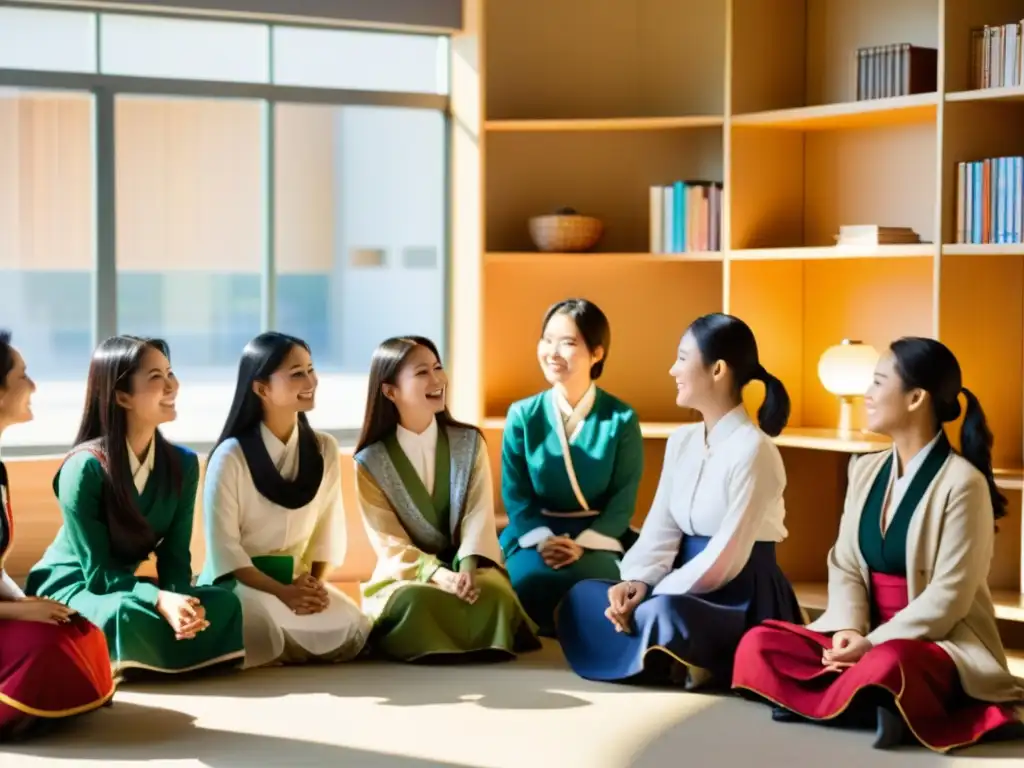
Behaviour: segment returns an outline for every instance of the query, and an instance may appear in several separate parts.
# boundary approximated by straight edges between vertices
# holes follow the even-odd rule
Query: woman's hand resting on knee
[[[157,601],[157,610],[169,624],[178,640],[193,639],[197,633],[207,628],[209,624],[205,616],[205,610],[198,598],[167,591],[160,590]]]
[[[646,596],[648,588],[646,583],[634,581],[624,581],[613,585],[608,591],[609,607],[605,610],[605,615],[612,623],[618,632],[630,633],[631,628],[631,621],[633,613]]]
[[[584,553],[584,549],[572,539],[566,536],[551,536],[539,545],[538,550],[546,565],[556,570],[566,567],[579,560]]]

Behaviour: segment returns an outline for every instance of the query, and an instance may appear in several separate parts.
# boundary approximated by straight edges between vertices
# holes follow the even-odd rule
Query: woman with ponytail
[[[621,581],[588,580],[577,584],[560,606],[557,616],[559,634],[567,660],[578,675],[593,680],[679,683],[691,689],[706,683],[728,686],[734,651],[745,630],[769,618],[799,621],[800,611],[794,592],[776,564],[775,546],[786,538],[783,492],[787,482],[781,456],[771,437],[778,435],[788,420],[790,402],[783,384],[760,365],[755,337],[743,320],[717,312],[696,319],[682,336],[676,361],[669,372],[677,386],[677,405],[699,411],[704,422],[679,427],[668,439],[657,492],[638,539],[620,562]],[[766,394],[755,424],[748,416],[742,401],[742,389],[753,380],[764,382]]]
[[[740,644],[735,659],[734,688],[774,704],[773,717],[778,721],[809,720],[875,728],[875,748],[887,748],[915,739],[938,753],[969,745],[994,732],[1012,728],[1017,720],[1010,703],[1024,699],[1024,683],[1009,673],[986,580],[993,555],[994,520],[1005,514],[1005,501],[996,489],[991,463],[992,437],[979,402],[962,384],[960,366],[949,348],[930,338],[903,338],[895,341],[879,362],[865,400],[869,430],[892,437],[893,449],[851,460],[847,493],[838,538],[828,557],[828,603],[825,613],[807,628],[774,621],[750,631]],[[961,417],[960,394],[966,403],[958,453],[951,447],[942,425]]]

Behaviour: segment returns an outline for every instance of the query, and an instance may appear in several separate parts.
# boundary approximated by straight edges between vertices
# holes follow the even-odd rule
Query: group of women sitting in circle
[[[853,459],[838,538],[828,556],[828,605],[820,619],[806,625],[792,588],[776,563],[776,545],[785,539],[785,467],[774,441],[790,416],[787,390],[760,365],[755,337],[742,320],[722,313],[700,317],[684,332],[671,368],[679,406],[699,411],[703,421],[682,426],[669,437],[656,495],[640,531],[631,528],[644,461],[638,417],[630,406],[597,386],[610,350],[610,327],[600,308],[580,298],[552,305],[543,320],[537,358],[550,388],[509,407],[503,438],[500,486],[508,523],[498,538],[489,459],[481,431],[452,419],[446,407],[447,379],[434,343],[422,337],[388,338],[373,354],[364,424],[355,455],[358,504],[378,562],[358,604],[323,579],[346,555],[338,443],[308,425],[318,382],[306,343],[278,332],[259,335],[243,351],[233,403],[206,470],[202,499],[207,558],[195,579],[189,550],[200,471],[195,453],[164,440],[158,427],[175,418],[176,381],[167,347],[157,340],[120,336],[103,341],[93,356],[79,435],[52,482],[64,524],[21,588],[4,574],[0,604],[0,736],[10,738],[108,703],[118,680],[138,674],[182,673],[218,667],[345,661],[367,653],[405,661],[505,657],[540,647],[540,635],[558,637],[572,670],[590,680],[676,684],[688,690],[726,688],[771,705],[773,719],[874,727],[878,748],[914,740],[941,752],[1014,731],[1024,683],[1009,672],[986,582],[997,520],[1006,510],[991,473],[991,434],[979,403],[962,385],[959,365],[949,349],[931,338],[899,338],[881,358],[865,400],[870,430],[892,437],[893,448]],[[0,336],[0,429],[30,419],[33,384],[9,334]],[[1,463],[0,559],[11,547],[15,525]],[[754,422],[746,413],[741,391],[753,379],[765,383],[765,398]],[[942,425],[959,418],[961,394],[966,405],[958,453],[948,441]],[[157,578],[138,576],[139,565],[155,556]]]

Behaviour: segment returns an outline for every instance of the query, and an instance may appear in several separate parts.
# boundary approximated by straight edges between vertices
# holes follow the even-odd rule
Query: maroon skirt
[[[956,666],[947,653],[933,641],[896,639],[871,648],[857,663],[839,672],[826,671],[822,664],[822,651],[832,646],[831,636],[789,623],[770,620],[748,632],[738,646],[734,664],[733,689],[748,692],[810,720],[831,721],[844,714],[861,692],[872,690],[888,692],[908,729],[925,746],[939,753],[973,744],[988,734],[1018,721],[1013,706],[984,702],[969,697],[962,691]],[[872,594],[879,620],[886,621],[907,604],[906,580],[900,577],[872,574]]]
[[[103,632],[80,616],[74,616],[68,624],[56,625],[30,621],[0,620],[0,740],[23,734],[31,730],[39,719],[58,719],[76,715],[101,707],[115,692],[106,640]]]

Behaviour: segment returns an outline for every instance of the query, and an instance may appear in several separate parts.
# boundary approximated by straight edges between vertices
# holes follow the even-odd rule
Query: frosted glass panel
[[[91,13],[0,7],[0,68],[43,71],[96,72],[96,15]]]
[[[269,70],[269,28],[258,24],[185,20],[104,14],[101,18],[102,45],[101,50],[101,72],[108,74],[235,82],[267,82]]]
[[[343,30],[326,30],[275,26],[273,30],[274,52],[274,82],[279,85],[443,94],[448,93],[448,41],[447,37]]]

